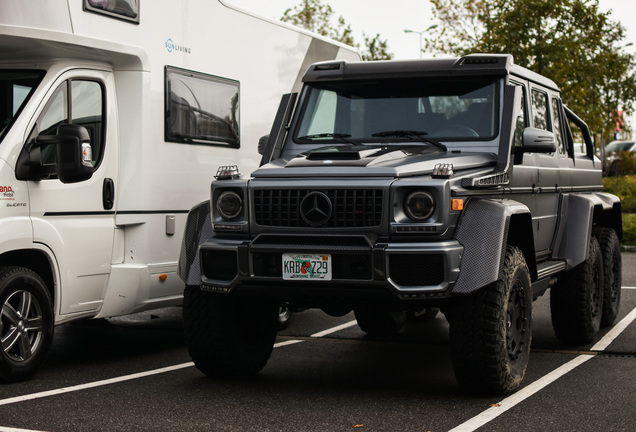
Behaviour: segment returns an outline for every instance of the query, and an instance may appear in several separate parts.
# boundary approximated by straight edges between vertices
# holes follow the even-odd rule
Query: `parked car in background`
[[[633,157],[636,150],[636,141],[630,140],[632,141],[614,141],[608,144],[605,148],[605,162],[604,166],[606,175],[611,176],[617,176],[625,173],[627,166],[622,166],[621,161],[630,156]]]

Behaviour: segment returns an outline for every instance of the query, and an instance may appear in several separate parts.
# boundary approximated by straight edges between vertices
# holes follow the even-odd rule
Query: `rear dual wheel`
[[[604,288],[603,297],[603,305],[601,323],[601,327],[611,326],[616,320],[620,308],[620,304],[622,284],[622,265],[619,240],[617,234],[613,229],[606,227],[598,227],[593,230],[593,236],[598,240],[603,261]]]
[[[592,236],[589,246],[588,259],[575,267],[559,276],[556,284],[551,289],[550,299],[552,323],[557,336],[563,343],[577,345],[591,343],[601,327],[604,305],[605,284],[603,254],[596,236]]]

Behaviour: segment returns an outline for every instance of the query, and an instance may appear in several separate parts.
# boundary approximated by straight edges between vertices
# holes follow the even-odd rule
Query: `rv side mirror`
[[[269,139],[269,135],[265,135],[260,138],[258,142],[258,153],[261,155],[263,155]]]
[[[90,137],[85,127],[74,124],[63,124],[58,127],[57,135],[52,138],[56,145],[57,161],[56,167],[58,178],[62,183],[73,183],[83,181],[91,178],[93,172],[92,159],[92,148],[90,144]]]
[[[551,132],[540,129],[527,127],[523,131],[522,139],[523,145],[520,147],[516,147],[516,150],[526,153],[530,152],[543,153],[551,153],[556,151],[556,142],[554,134]]]

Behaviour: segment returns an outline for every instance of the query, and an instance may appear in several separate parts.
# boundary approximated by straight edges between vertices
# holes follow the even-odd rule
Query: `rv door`
[[[56,306],[59,313],[64,314],[97,310],[101,305],[110,271],[114,233],[115,188],[117,184],[118,135],[116,122],[114,80],[111,72],[76,69],[63,74],[56,79],[32,122],[30,135],[24,147],[37,146],[36,162],[42,175],[29,181],[30,213],[33,225],[34,242],[46,245],[55,257],[60,270],[56,296]],[[62,164],[72,156],[59,154],[65,151],[76,152],[79,163],[93,172],[75,177],[72,182],[66,182]],[[79,146],[65,146],[59,131],[64,131],[63,136],[73,131],[81,142]],[[45,138],[57,134],[59,138]]]

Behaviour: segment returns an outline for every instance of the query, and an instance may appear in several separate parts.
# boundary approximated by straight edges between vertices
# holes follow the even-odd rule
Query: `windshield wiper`
[[[423,131],[409,130],[391,130],[389,131],[378,132],[371,135],[374,137],[406,137],[412,139],[416,138],[427,143],[431,144],[440,149],[446,152],[448,148],[443,144],[439,142],[425,137],[428,133]]]
[[[310,140],[324,138],[331,138],[341,141],[339,142],[344,142],[348,143],[355,144],[354,142],[346,139],[352,136],[350,134],[340,133],[333,133],[322,133],[314,134],[298,137],[298,139],[303,140]]]

